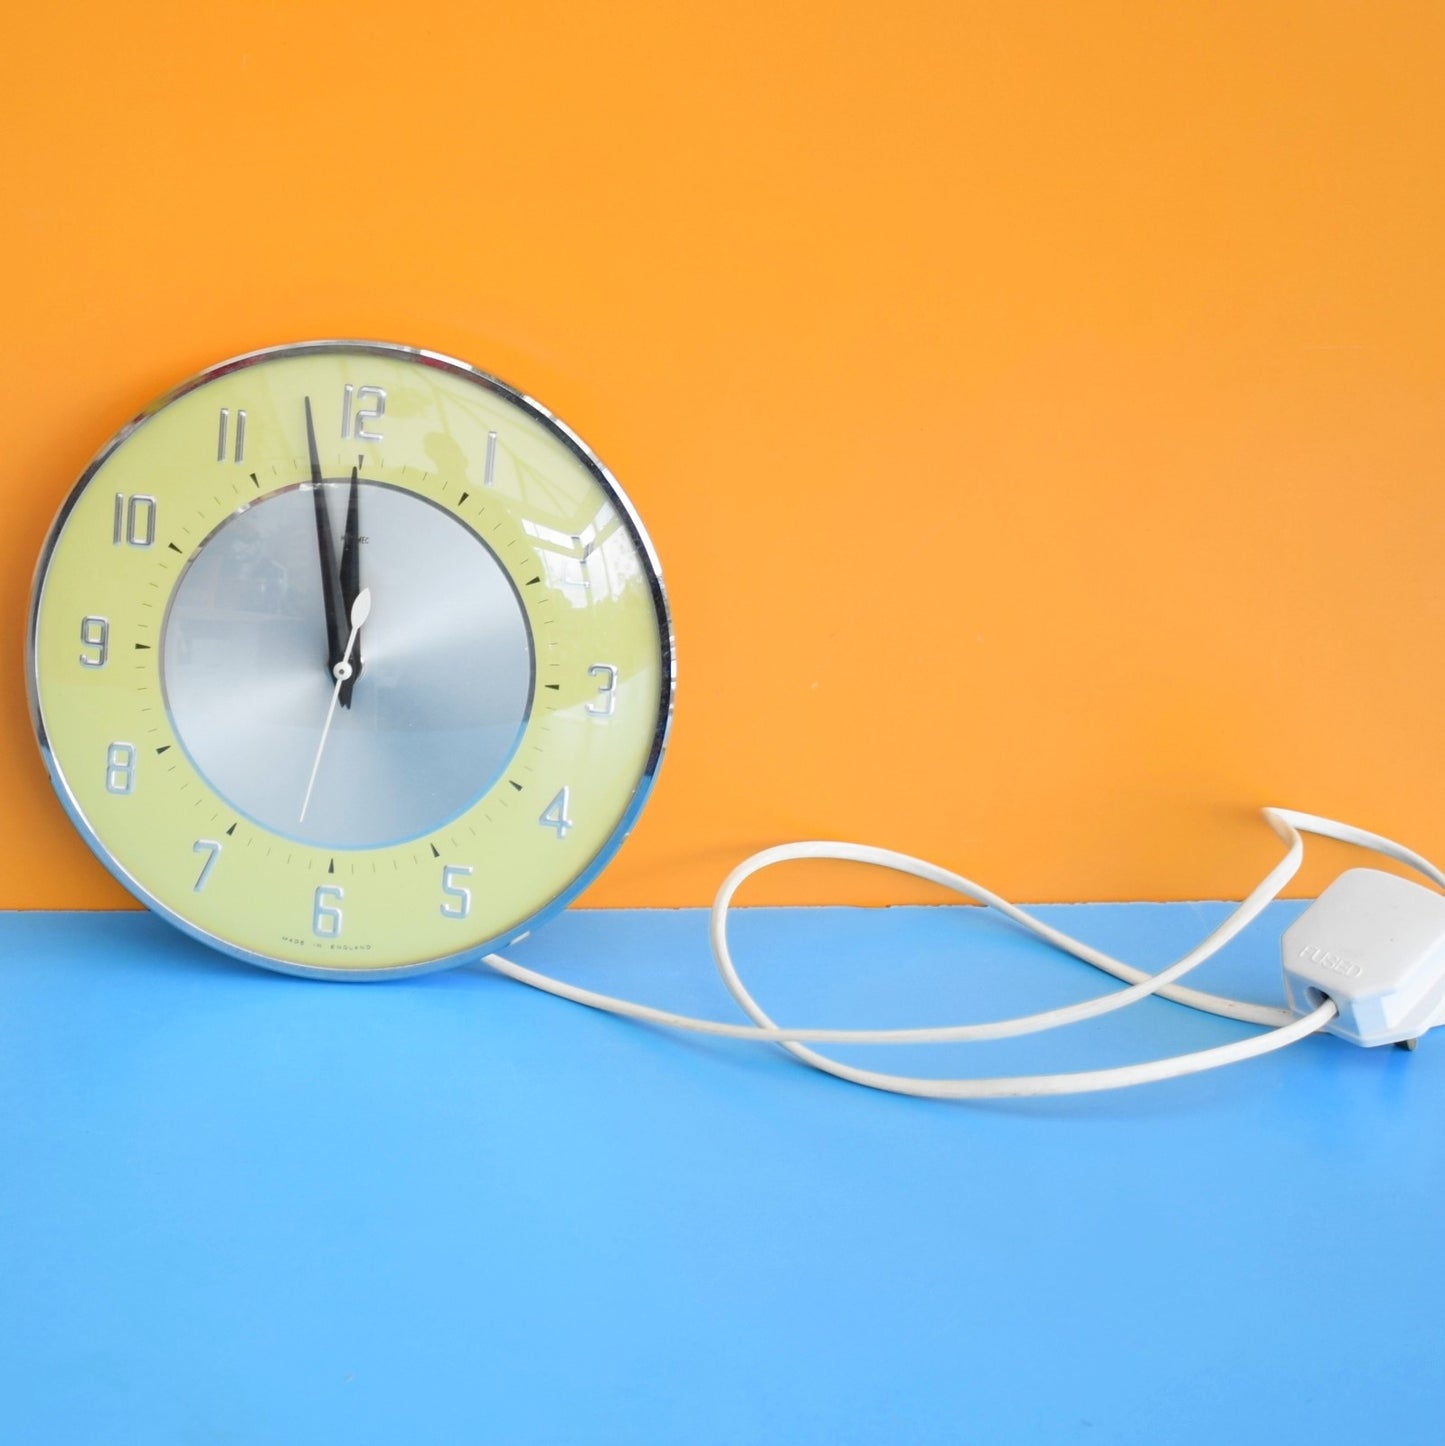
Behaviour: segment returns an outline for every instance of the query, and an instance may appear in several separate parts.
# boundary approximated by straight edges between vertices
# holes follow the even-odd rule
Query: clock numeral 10
[[[559,840],[565,837],[567,831],[574,827],[574,821],[568,816],[569,798],[569,786],[564,786],[539,817],[539,824],[554,829]]]
[[[156,535],[157,501],[153,496],[138,494],[128,496],[117,492],[114,498],[113,521],[113,545],[119,545],[123,542],[131,546],[145,548],[152,546]]]
[[[470,914],[471,900],[471,889],[458,882],[473,875],[473,868],[469,866],[446,865],[442,870],[442,893],[447,897],[439,906],[439,912],[446,917],[456,919],[466,918]]]
[[[380,443],[383,439],[380,433],[368,431],[368,424],[379,421],[386,411],[387,394],[383,388],[375,386],[363,386],[355,389],[351,384],[345,384],[344,389],[341,435],[343,439],[352,438],[365,442]]]
[[[337,906],[344,898],[344,888],[334,885],[321,885],[316,888],[313,909],[313,932],[319,938],[335,938],[341,934],[343,918],[341,909]]]
[[[82,621],[80,629],[80,639],[84,649],[94,649],[93,655],[83,650],[78,657],[82,666],[90,668],[103,668],[108,660],[108,642],[109,628],[108,619],[100,616],[86,616]]]
[[[135,747],[127,742],[117,741],[111,743],[107,751],[105,785],[108,792],[119,795],[128,795],[133,792],[135,775]]]

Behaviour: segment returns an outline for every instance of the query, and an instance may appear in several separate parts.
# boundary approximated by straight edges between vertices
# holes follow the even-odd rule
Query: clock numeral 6
[[[111,743],[107,751],[105,785],[108,792],[119,795],[129,795],[133,792],[135,773],[135,747],[127,742],[117,741]]]
[[[108,619],[101,616],[86,616],[82,621],[80,628],[80,639],[84,649],[94,649],[93,655],[85,651],[80,652],[79,659],[82,666],[92,668],[104,667],[108,659],[108,642],[109,628]]]
[[[344,898],[344,888],[334,885],[321,885],[316,888],[313,909],[313,932],[319,938],[335,938],[341,933],[343,918],[341,909],[337,906]]]
[[[447,897],[439,906],[439,912],[447,918],[462,919],[469,915],[471,904],[471,889],[458,882],[473,875],[473,868],[469,866],[446,865],[442,870],[442,893]]]
[[[387,397],[385,389],[375,386],[363,386],[355,389],[351,384],[345,384],[344,389],[341,435],[343,439],[353,437],[358,441],[378,443],[383,440],[381,433],[368,430],[368,424],[379,421],[385,412]]]
[[[539,817],[539,824],[554,829],[559,840],[565,837],[567,831],[575,825],[568,814],[569,800],[569,786],[564,786]]]
[[[155,540],[158,504],[153,496],[142,494],[126,495],[118,492],[114,497],[113,520],[113,545],[119,545],[123,542],[131,546],[145,548],[152,546]]]
[[[605,663],[596,663],[587,669],[589,677],[600,679],[597,690],[598,697],[586,705],[586,712],[593,717],[612,717],[615,707],[615,691],[618,678],[618,669],[613,665]]]

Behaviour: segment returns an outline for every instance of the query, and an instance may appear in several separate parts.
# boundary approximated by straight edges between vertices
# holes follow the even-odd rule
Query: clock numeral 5
[[[119,795],[128,795],[133,792],[135,777],[135,747],[127,742],[117,741],[111,743],[107,751],[105,785],[108,792]]]
[[[119,545],[123,542],[134,547],[147,548],[153,545],[156,536],[157,502],[153,496],[142,494],[128,496],[118,492],[114,497],[113,520],[113,545]]]
[[[341,909],[337,905],[344,899],[344,888],[334,885],[321,885],[316,888],[313,909],[313,932],[319,938],[335,938],[341,933],[343,918]]]
[[[343,439],[354,437],[358,441],[378,443],[383,440],[381,433],[368,431],[368,424],[378,421],[385,414],[387,397],[385,389],[375,386],[363,386],[355,389],[351,384],[345,384],[344,389],[341,435]],[[369,398],[371,405],[366,405]]]
[[[458,882],[474,874],[471,866],[446,865],[442,870],[442,893],[447,897],[439,906],[439,911],[444,917],[462,919],[469,915],[471,904],[471,890]]]
[[[108,619],[101,616],[86,616],[82,621],[80,629],[80,639],[84,649],[95,649],[93,656],[83,650],[78,657],[82,666],[90,668],[103,668],[108,660],[108,642],[109,628]]]
[[[570,791],[568,786],[564,786],[539,817],[539,824],[554,829],[559,840],[565,837],[567,831],[574,827],[574,821],[568,816],[569,798]]]

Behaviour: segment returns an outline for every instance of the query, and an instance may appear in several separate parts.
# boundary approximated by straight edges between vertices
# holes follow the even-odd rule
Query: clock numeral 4
[[[343,439],[353,438],[359,441],[377,443],[383,440],[381,433],[368,430],[369,424],[377,422],[385,414],[387,397],[385,389],[375,386],[363,386],[355,389],[351,384],[345,384],[344,389],[341,435]]]
[[[142,494],[126,495],[118,492],[114,497],[113,520],[113,544],[145,548],[152,546],[156,537],[157,501],[153,496]]]
[[[79,656],[79,660],[82,666],[90,668],[103,668],[108,660],[108,644],[109,628],[108,619],[101,616],[86,616],[82,621],[80,628],[80,640],[84,649]],[[94,650],[92,654],[84,650]]]
[[[342,911],[338,906],[344,898],[344,888],[334,885],[320,885],[315,891],[312,928],[318,938],[335,938],[341,934],[343,920]]]
[[[218,840],[200,839],[193,844],[193,853],[199,854],[205,853],[206,857],[193,886],[193,892],[201,892],[207,883],[213,868],[222,851],[223,846]]]
[[[472,895],[470,889],[459,882],[473,874],[472,866],[446,865],[442,870],[442,892],[446,897],[439,907],[439,912],[446,917],[456,919],[466,918],[470,912]]]
[[[119,795],[129,795],[134,791],[136,751],[132,744],[121,741],[111,742],[107,751],[105,785],[108,792]]]
[[[564,786],[539,817],[539,824],[554,829],[559,840],[565,837],[567,831],[574,827],[574,822],[568,815],[570,789]]]
[[[618,678],[618,669],[613,665],[605,663],[596,663],[587,669],[589,677],[600,679],[597,690],[597,698],[586,705],[586,712],[593,717],[612,717],[615,709],[615,691]]]

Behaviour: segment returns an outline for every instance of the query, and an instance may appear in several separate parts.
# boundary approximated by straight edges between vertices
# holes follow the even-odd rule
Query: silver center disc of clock
[[[474,804],[497,780],[516,746],[530,709],[535,674],[530,630],[514,585],[489,547],[456,517],[425,499],[387,484],[360,484],[360,584],[371,592],[371,611],[359,635],[360,671],[349,708],[336,707],[303,823],[302,806],[333,694],[312,491],[308,485],[271,494],[228,518],[202,544],[174,591],[164,626],[161,677],[171,723],[187,756],[217,794],[248,819],[302,843],[341,848],[375,848],[403,842],[440,828]],[[349,483],[324,484],[339,560]]]

